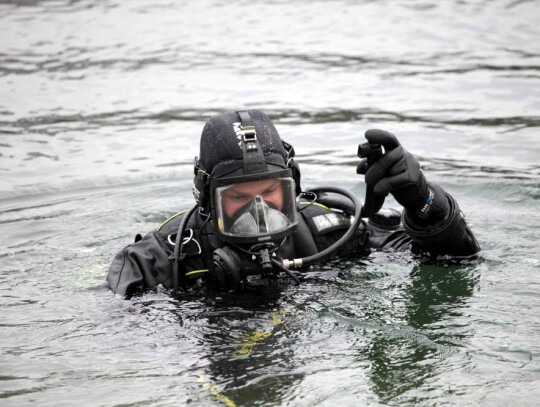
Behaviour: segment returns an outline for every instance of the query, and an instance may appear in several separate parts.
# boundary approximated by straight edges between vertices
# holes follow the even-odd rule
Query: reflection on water
[[[473,295],[475,282],[478,278],[474,273],[474,267],[452,266],[442,269],[435,266],[416,266],[412,273],[410,286],[406,288],[409,299],[407,303],[408,312],[407,321],[413,327],[418,328],[443,322],[447,316],[459,316],[459,308],[466,304],[466,299]]]
[[[432,391],[443,386],[433,381],[443,366],[447,369],[466,368],[468,364],[468,359],[461,360],[458,365],[448,360],[455,354],[460,352],[465,340],[473,334],[465,322],[457,322],[463,315],[463,308],[467,306],[467,299],[473,295],[476,277],[472,276],[470,268],[460,267],[451,267],[443,270],[439,267],[429,266],[415,266],[411,273],[411,280],[404,288],[404,292],[398,296],[406,309],[403,319],[406,324],[394,333],[382,332],[376,335],[371,344],[368,355],[372,363],[371,376],[375,389],[382,401],[394,403],[416,403],[429,401],[433,396],[418,394],[415,390],[429,386]]]
[[[239,406],[430,405],[535,405],[538,398],[538,266],[539,185],[540,63],[537,2],[508,0],[462,2],[350,1],[309,2],[131,1],[63,1],[0,0],[0,299],[2,334],[0,392],[3,405],[235,405]],[[189,293],[179,298],[156,292],[126,302],[105,290],[103,279],[114,252],[192,203],[193,157],[198,154],[198,138],[205,120],[213,114],[245,106],[262,108],[273,118],[283,138],[295,146],[304,187],[333,183],[364,196],[364,185],[355,173],[357,147],[366,128],[390,129],[420,161],[427,177],[454,194],[485,251],[482,264],[443,267],[424,265],[404,254],[373,254],[367,259],[313,271],[298,288],[285,279],[261,281],[238,293]]]

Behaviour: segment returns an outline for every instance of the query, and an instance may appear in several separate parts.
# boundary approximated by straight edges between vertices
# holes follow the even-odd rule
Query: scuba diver
[[[307,270],[308,266],[337,258],[358,258],[376,250],[410,251],[429,257],[471,258],[477,255],[480,248],[455,200],[438,185],[427,182],[416,159],[402,147],[396,137],[387,131],[372,129],[366,132],[367,143],[359,145],[358,154],[361,159],[356,172],[365,175],[366,193],[363,207],[354,194],[347,190],[333,186],[302,191],[300,184],[301,177],[293,147],[281,139],[275,127],[266,114],[259,110],[243,110],[213,116],[205,125],[201,135],[199,156],[195,158],[193,192],[196,202],[192,208],[174,215],[145,237],[137,235],[134,243],[121,250],[112,261],[107,277],[107,284],[113,292],[129,297],[137,293],[160,288],[177,290],[201,283],[214,287],[230,289],[240,285],[252,275],[276,275],[283,273],[299,284],[298,276],[291,269]],[[388,193],[404,208],[402,215],[398,210],[381,208]]]

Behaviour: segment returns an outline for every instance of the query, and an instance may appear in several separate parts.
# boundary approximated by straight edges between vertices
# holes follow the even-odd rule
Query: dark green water
[[[540,138],[540,5],[537,1],[445,2],[383,1],[379,2],[323,1],[230,2],[210,1],[17,1],[0,1],[0,405],[5,406],[179,406],[414,406],[536,406],[540,397],[540,243]],[[244,291],[206,297],[194,293],[180,299],[157,293],[126,301],[108,292],[103,279],[115,252],[132,241],[135,234],[149,232],[172,214],[191,205],[192,166],[202,126],[210,115],[244,106],[263,108],[274,120],[282,137],[296,147],[305,187],[328,184],[349,188],[364,197],[363,180],[355,174],[356,148],[366,128],[377,127],[393,131],[422,164],[427,177],[455,195],[483,249],[483,261],[471,265],[426,266],[404,253],[375,253],[365,259],[327,267],[306,276],[299,288],[286,279],[255,284]]]

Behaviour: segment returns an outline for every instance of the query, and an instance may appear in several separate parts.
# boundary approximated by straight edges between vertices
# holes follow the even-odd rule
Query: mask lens
[[[250,182],[234,184],[216,189],[215,198],[215,205],[220,233],[233,237],[254,237],[258,238],[282,232],[297,225],[294,181],[290,178],[274,178]]]

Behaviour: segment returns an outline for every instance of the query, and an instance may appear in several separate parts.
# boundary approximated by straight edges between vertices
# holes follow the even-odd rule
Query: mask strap
[[[292,168],[295,164],[294,158],[295,156],[295,151],[292,145],[291,145],[285,141],[282,140],[282,143],[287,155],[286,156],[286,165],[288,168]]]
[[[204,170],[200,164],[200,160],[196,157],[195,156],[194,163],[194,173],[199,180],[206,184],[210,184],[211,175],[209,174],[205,171]]]
[[[295,151],[292,145],[284,141],[282,141],[283,146],[286,152],[286,166],[291,169],[296,186],[296,195],[300,195],[302,191],[300,183],[301,177],[300,169],[294,158],[295,156]]]
[[[267,166],[261,146],[257,138],[255,127],[252,119],[247,110],[243,111],[237,111],[241,122],[241,130],[238,134],[243,152],[243,173],[246,174],[258,173],[267,171]]]

